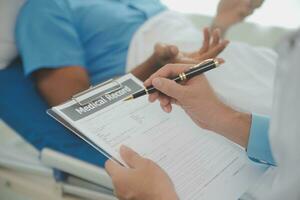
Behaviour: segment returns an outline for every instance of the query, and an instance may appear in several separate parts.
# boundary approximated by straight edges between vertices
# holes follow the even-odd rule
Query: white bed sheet
[[[244,43],[231,41],[226,50],[219,56],[225,59],[226,63],[220,68],[206,73],[207,78],[217,93],[225,102],[238,109],[266,115],[270,114],[272,105],[273,87],[273,83],[276,66],[277,56],[276,52],[271,49],[262,47],[255,47]],[[185,16],[179,13],[171,11],[167,11],[156,16],[144,24],[136,33],[131,43],[128,54],[127,63],[127,72],[147,59],[152,54],[154,45],[158,42],[177,45],[182,51],[194,51],[200,48],[202,43],[202,34],[201,30],[196,28]]]

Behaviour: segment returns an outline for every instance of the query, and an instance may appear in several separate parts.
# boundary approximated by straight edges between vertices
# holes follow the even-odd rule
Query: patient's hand
[[[202,46],[200,50],[193,52],[183,52],[179,50],[177,46],[173,45],[168,45],[159,43],[155,45],[153,54],[143,63],[134,69],[132,73],[143,81],[147,79],[151,75],[163,66],[167,64],[197,64],[207,59],[211,58],[215,58],[225,49],[229,42],[228,40],[222,40],[220,35],[220,31],[217,29],[211,32],[210,33],[209,28],[204,28],[203,33],[204,37]]]
[[[228,40],[222,40],[221,37],[221,33],[219,29],[216,29],[211,32],[210,32],[209,28],[204,28],[203,33],[203,42],[202,46],[200,50],[192,53],[182,53],[184,57],[186,57],[191,59],[194,61],[198,61],[195,63],[199,63],[199,61],[203,61],[203,60],[211,58],[215,58],[225,49],[229,42]],[[194,63],[192,62],[192,64],[196,64]]]
[[[202,46],[200,50],[193,52],[184,52],[180,51],[177,47],[173,45],[170,45],[156,44],[154,54],[157,60],[157,65],[161,67],[167,64],[173,63],[190,64],[198,64],[198,63],[203,61],[203,60],[211,58],[215,58],[225,49],[229,42],[228,40],[221,40],[220,35],[220,31],[217,29],[211,32],[210,34],[209,28],[204,28],[203,33],[204,37]]]

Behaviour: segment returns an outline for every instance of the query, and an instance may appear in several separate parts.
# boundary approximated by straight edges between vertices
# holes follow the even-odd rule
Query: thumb
[[[142,162],[143,158],[137,153],[130,148],[126,146],[122,145],[120,149],[120,153],[122,158],[130,168],[135,168]]]
[[[125,170],[126,169],[117,163],[111,160],[107,160],[105,163],[105,168],[108,174],[113,178],[120,175],[121,174],[123,174]]]
[[[152,83],[155,88],[166,95],[177,100],[181,100],[184,95],[185,90],[184,86],[181,85],[172,80],[171,80],[164,78],[157,78],[153,79]]]

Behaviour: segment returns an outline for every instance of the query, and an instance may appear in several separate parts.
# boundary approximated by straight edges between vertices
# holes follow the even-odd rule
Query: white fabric
[[[218,95],[228,103],[237,108],[262,114],[270,114],[273,92],[273,81],[277,57],[277,54],[272,50],[260,47],[254,47],[243,43],[231,42],[224,52],[219,57],[226,59],[226,63],[218,69],[206,73],[208,79]],[[195,28],[193,24],[185,17],[178,13],[170,11],[166,11],[145,23],[135,35],[130,46],[127,62],[127,72],[131,69],[146,60],[152,54],[155,43],[159,42],[177,45],[182,51],[194,51],[200,48],[203,40],[202,33],[200,29]]]
[[[300,77],[299,79],[300,71],[300,31],[292,37],[286,40],[282,45],[280,49],[280,59],[278,63],[278,69],[276,74],[276,78],[274,94],[274,102],[271,125],[270,134],[273,154],[278,164],[278,168],[273,174],[274,178],[272,183],[265,183],[270,186],[270,187],[267,193],[263,192],[257,195],[259,199],[282,200],[280,199],[296,200],[300,200],[300,144],[299,146],[300,138],[300,127],[299,123],[300,103]]]
[[[289,200],[300,200],[300,147],[299,143],[300,139],[300,127],[299,123],[300,103],[300,81],[299,77],[300,73],[300,68],[299,64],[300,60],[299,56],[300,52],[300,30],[292,39],[288,39],[281,45],[280,52],[280,58],[278,61],[278,68],[276,74],[276,78],[274,92],[274,102],[271,120],[270,136],[272,149],[273,154],[278,166],[276,168],[272,168],[259,180],[257,184],[250,189],[240,200],[280,200],[284,199]]]
[[[274,104],[274,111],[272,117],[271,132],[270,130],[271,136],[272,148],[279,167],[278,174],[277,174],[273,188],[274,194],[268,199],[281,199],[300,200],[300,147],[299,143],[300,139],[300,127],[299,123],[300,105],[300,77],[299,79],[300,71],[300,31],[292,38],[287,40],[283,45],[281,51],[282,56],[279,61],[279,65],[276,77]]]
[[[25,1],[26,0],[0,0],[0,69],[4,69],[5,68],[10,64],[13,59],[15,59],[18,53],[17,50],[15,43],[14,32],[16,21],[16,19],[20,9]]]

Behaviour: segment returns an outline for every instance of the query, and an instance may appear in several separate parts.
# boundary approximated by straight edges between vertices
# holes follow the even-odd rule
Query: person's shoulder
[[[17,33],[22,33],[27,30],[32,29],[32,24],[38,25],[41,23],[47,23],[47,21],[52,20],[53,17],[59,17],[64,18],[69,17],[68,12],[68,4],[67,0],[27,0],[19,12],[17,19],[16,24],[15,32],[17,37],[21,35]]]
[[[41,13],[46,11],[55,10],[66,10],[68,7],[68,1],[66,0],[27,0],[27,1],[23,7],[22,8],[20,12],[21,15],[33,14],[37,13]]]

